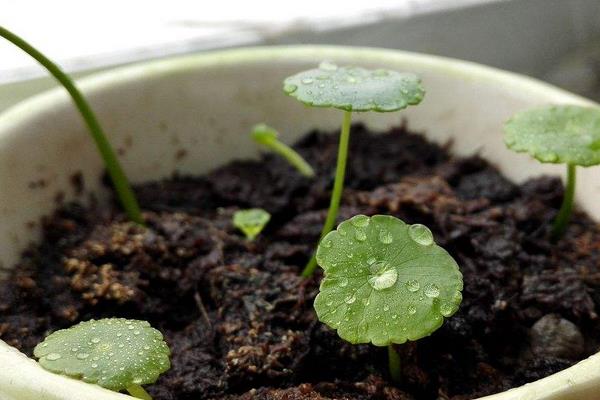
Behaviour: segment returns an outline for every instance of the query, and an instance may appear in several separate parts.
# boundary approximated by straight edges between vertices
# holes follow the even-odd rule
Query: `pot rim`
[[[261,46],[211,51],[163,59],[120,67],[89,76],[77,81],[77,86],[89,94],[131,81],[141,80],[182,71],[221,65],[236,65],[241,63],[290,61],[312,61],[319,58],[324,59],[328,57],[360,56],[362,61],[375,63],[385,59],[401,60],[408,65],[412,63],[443,71],[470,81],[485,81],[495,84],[507,85],[523,93],[524,97],[532,93],[550,98],[556,98],[562,102],[569,101],[591,105],[597,105],[590,100],[531,77],[472,62],[446,57],[399,50],[364,47],[321,45],[294,45],[290,46]],[[64,88],[56,87],[31,97],[12,106],[0,114],[0,147],[6,134],[3,127],[18,124],[27,119],[29,114],[45,110],[57,101],[66,101]]]

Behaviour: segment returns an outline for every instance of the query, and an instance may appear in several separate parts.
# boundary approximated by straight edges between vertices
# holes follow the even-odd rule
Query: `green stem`
[[[142,386],[134,384],[132,384],[128,386],[127,385],[126,389],[133,397],[144,400],[152,400],[152,398],[148,393]]]
[[[567,168],[567,180],[565,190],[561,207],[553,223],[551,235],[553,240],[559,239],[565,231],[573,209],[574,198],[576,179],[576,166],[568,163]]]
[[[91,108],[87,102],[69,77],[55,64],[24,40],[1,26],[0,27],[0,36],[4,38],[18,47],[37,61],[67,90],[87,125],[99,151],[105,163],[106,168],[111,178],[120,201],[129,218],[135,222],[142,224],[143,222],[141,212],[134,194],[115,154]]]
[[[307,177],[313,177],[315,174],[313,168],[294,150],[288,146],[283,143],[276,140],[274,140],[267,143],[264,143],[264,145],[283,157],[303,175]]]
[[[339,209],[340,202],[343,190],[348,150],[352,113],[345,110],[343,119],[338,150],[336,170],[335,179],[328,212],[319,240],[332,230],[335,224]],[[312,276],[317,265],[314,253],[302,273],[303,278]]]
[[[388,346],[388,362],[389,372],[391,377],[394,382],[399,383],[401,380],[401,360],[399,355],[395,349],[393,343]]]

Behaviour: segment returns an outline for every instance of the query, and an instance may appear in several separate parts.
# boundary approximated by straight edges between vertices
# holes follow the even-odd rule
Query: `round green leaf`
[[[393,216],[378,215],[371,217],[358,215],[340,224],[337,229],[326,235],[318,246],[316,257],[325,274],[314,304],[319,320],[336,330],[340,337],[352,343],[372,343],[379,346],[419,339],[430,334],[442,325],[444,317],[449,317],[456,312],[462,299],[462,276],[454,259],[442,248],[435,244],[430,230],[422,224],[408,225]]]
[[[543,108],[533,109],[515,114],[505,125],[505,143],[511,149],[518,152],[526,152],[544,163],[562,163],[583,166],[590,166],[600,164],[600,109],[577,106],[549,106]]]
[[[122,390],[133,384],[138,385],[154,383],[162,373],[170,368],[170,351],[160,332],[150,326],[148,322],[118,318],[82,322],[70,328],[53,332],[33,350],[42,367],[52,372],[69,376],[116,391]]]
[[[389,112],[403,109],[410,105],[415,105],[421,102],[425,92],[418,77],[411,73],[403,73],[382,69],[373,70],[357,67],[341,67],[329,62],[322,62],[318,68],[305,71],[284,79],[284,92],[307,105],[317,107],[331,107],[349,111],[366,111]]]
[[[253,240],[264,228],[272,216],[266,211],[259,208],[254,208],[252,209],[240,210],[235,212],[233,216],[233,225],[244,233],[249,240]]]

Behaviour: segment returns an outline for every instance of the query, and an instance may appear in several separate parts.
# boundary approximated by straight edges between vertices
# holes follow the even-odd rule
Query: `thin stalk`
[[[344,113],[340,136],[337,159],[335,179],[328,212],[319,240],[332,230],[335,224],[338,213],[343,190],[348,151],[352,113],[346,110]],[[302,277],[309,277],[313,275],[317,265],[314,253],[302,273]]]
[[[561,207],[553,223],[551,235],[553,240],[559,239],[565,231],[573,209],[574,198],[576,179],[576,166],[568,163],[567,168],[567,180],[565,190]]]
[[[51,75],[67,90],[83,118],[89,129],[92,137],[104,161],[107,170],[110,176],[119,199],[125,211],[130,219],[135,222],[140,224],[144,223],[138,203],[116,155],[91,108],[71,79],[55,64],[24,40],[15,34],[0,26],[0,36],[4,38],[25,52],[46,68]]]
[[[283,157],[295,168],[303,175],[307,177],[314,177],[315,174],[313,168],[293,149],[283,143],[275,140],[263,144],[274,152],[281,155]]]
[[[126,389],[133,397],[144,400],[152,400],[152,398],[148,393],[142,386],[134,384],[130,384]]]
[[[397,383],[401,381],[401,360],[399,355],[395,349],[393,343],[388,346],[388,362],[389,372],[391,377],[393,381]]]

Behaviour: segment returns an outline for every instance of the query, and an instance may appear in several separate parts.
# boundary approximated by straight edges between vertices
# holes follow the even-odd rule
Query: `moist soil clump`
[[[0,287],[0,338],[29,355],[36,344],[51,332],[91,318],[122,317],[146,320],[163,332],[172,350],[172,368],[148,389],[156,400],[217,399],[467,399],[502,391],[556,372],[599,350],[600,326],[597,315],[600,304],[600,229],[589,217],[576,212],[564,238],[554,245],[549,239],[549,228],[561,201],[563,189],[559,178],[541,177],[516,186],[480,157],[458,158],[451,156],[447,147],[435,145],[401,127],[376,136],[359,125],[353,127],[347,180],[339,220],[358,214],[391,214],[411,223],[423,223],[432,229],[437,242],[455,257],[464,276],[464,299],[459,311],[429,337],[396,347],[402,356],[402,383],[392,384],[387,373],[387,349],[368,345],[349,345],[333,331],[317,321],[312,305],[321,275],[305,280],[298,275],[315,247],[326,213],[333,180],[338,134],[308,133],[295,147],[317,171],[314,180],[303,177],[277,156],[265,155],[258,161],[235,161],[200,177],[179,176],[135,188],[145,212],[146,229],[128,222],[117,206],[103,207],[66,204],[44,222],[44,240],[27,251],[8,282]],[[262,207],[272,214],[271,222],[256,240],[249,243],[230,222],[236,209]]]

